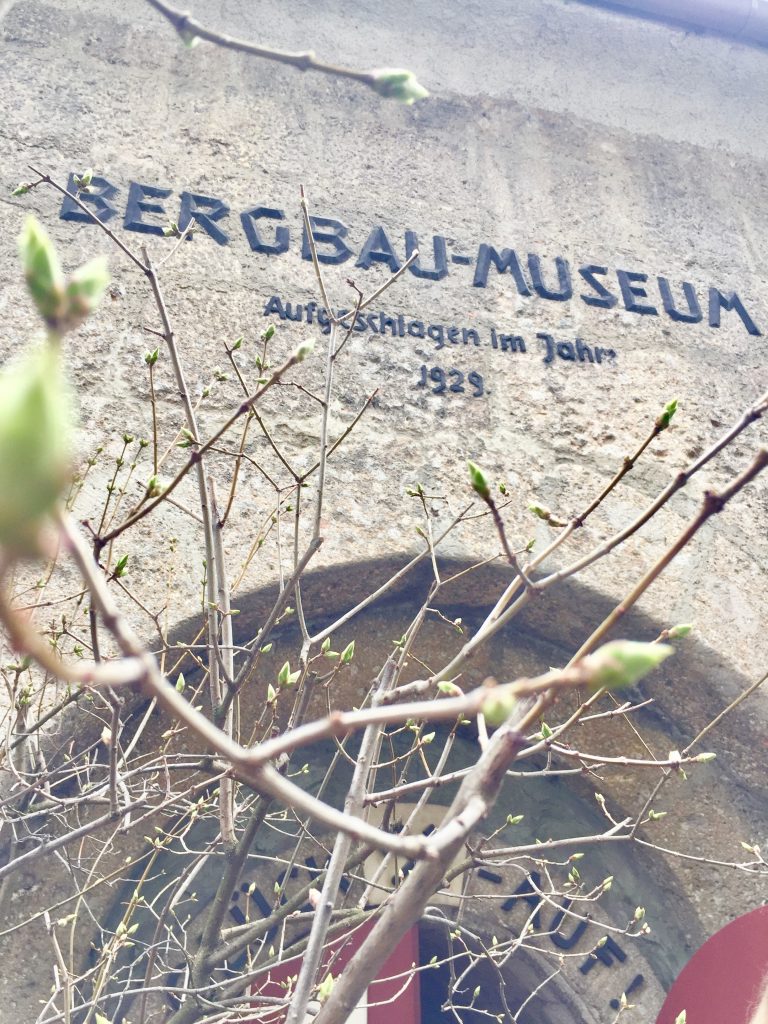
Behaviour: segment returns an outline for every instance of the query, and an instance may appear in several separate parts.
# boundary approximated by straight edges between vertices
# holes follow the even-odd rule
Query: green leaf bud
[[[715,760],[718,755],[714,752],[704,752],[697,755],[693,758],[694,762],[699,763],[708,763]]]
[[[593,654],[583,659],[584,666],[590,670],[590,687],[594,690],[603,688],[610,689],[633,685],[654,669],[673,653],[674,649],[670,645],[627,641],[613,641],[604,645]]]
[[[458,697],[463,696],[463,690],[456,684],[450,681],[442,681],[437,684],[438,691],[448,696],[456,696]]]
[[[488,724],[492,726],[497,726],[503,724],[511,714],[517,701],[516,697],[511,693],[492,689],[483,702],[481,710]]]
[[[668,631],[670,639],[678,639],[688,636],[693,629],[693,624],[680,624],[673,627]]]
[[[82,266],[71,275],[67,283],[66,292],[65,329],[70,330],[80,325],[98,305],[110,282],[106,258],[97,257]]]
[[[244,340],[242,336],[239,336],[233,343],[231,347],[231,351],[235,351],[240,349]]]
[[[687,1020],[687,1014],[686,1010],[683,1010],[676,1016],[674,1024],[686,1024]]]
[[[554,527],[563,527],[567,525],[565,522],[555,517],[551,511],[545,506],[534,503],[527,508],[536,517]]]
[[[157,497],[161,494],[163,489],[159,475],[153,475],[148,481],[146,490],[148,499]]]
[[[472,461],[467,462],[470,478],[470,482],[473,490],[480,496],[485,499],[490,498],[490,489],[486,478],[482,470]]]
[[[23,361],[8,368],[0,376],[0,543],[17,554],[31,554],[36,550],[38,533],[43,520],[51,513],[69,477],[70,463],[70,437],[72,425],[69,392],[62,370],[60,347],[49,343],[30,352]]]
[[[303,362],[313,351],[315,347],[315,342],[313,339],[309,339],[298,346],[294,353],[294,361],[298,363]]]
[[[267,342],[273,338],[276,329],[274,324],[269,324],[265,331],[261,335],[261,339],[263,342]]]
[[[185,680],[183,673],[179,673],[175,686],[176,692],[183,693],[186,685]]]
[[[281,668],[278,674],[277,682],[279,687],[281,686],[292,687],[297,681],[301,674],[300,670],[291,673],[289,661],[286,661]]]
[[[176,29],[182,41],[187,48],[193,48],[199,44],[200,40],[193,30],[187,27],[183,23]]]
[[[31,185],[27,183],[20,183],[17,187],[12,190],[11,195],[14,197],[19,197],[28,193],[31,189]]]
[[[349,664],[353,659],[355,651],[355,642],[353,639],[344,649],[341,653],[340,658],[342,664]]]
[[[30,216],[26,221],[19,240],[19,247],[27,285],[35,305],[48,326],[56,328],[61,317],[64,305],[65,280],[53,245],[43,228],[35,218]]]
[[[409,105],[428,96],[428,92],[417,80],[414,74],[406,69],[389,68],[375,69],[372,73],[371,86],[378,94],[386,98],[392,98]]]
[[[25,224],[19,243],[27,285],[38,310],[49,328],[60,334],[73,329],[83,322],[99,302],[109,284],[109,277],[105,258],[98,257],[79,268],[65,281],[52,243],[36,220],[30,216]]]
[[[512,826],[519,824],[524,818],[523,813],[518,815],[507,815],[506,822],[507,825]]]
[[[656,425],[660,431],[662,431],[668,428],[675,413],[678,407],[678,399],[674,399],[665,405],[665,406],[663,411],[657,420]]]

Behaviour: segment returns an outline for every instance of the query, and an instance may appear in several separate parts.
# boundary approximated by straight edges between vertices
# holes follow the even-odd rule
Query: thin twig
[[[248,54],[294,67],[302,71],[315,71],[337,77],[347,78],[372,87],[376,80],[372,72],[366,72],[318,61],[312,51],[290,52],[266,47],[233,37],[207,28],[188,14],[175,9],[161,0],[146,0],[150,5],[167,19],[180,35],[186,39],[199,38],[213,43],[220,47]]]
[[[101,228],[110,239],[142,272],[146,273],[146,267],[142,262],[94,212],[75,194],[70,192],[47,174],[37,169],[32,165],[28,165],[40,178],[40,183],[48,184],[61,194],[67,197],[73,202],[89,217],[92,222]]]

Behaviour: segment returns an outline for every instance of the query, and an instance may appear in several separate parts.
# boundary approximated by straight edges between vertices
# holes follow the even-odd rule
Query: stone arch
[[[615,932],[593,968],[583,969],[600,934],[596,923],[585,929],[560,906],[543,906],[538,927],[543,955],[522,949],[510,978],[513,992],[542,983],[546,967],[563,954],[566,967],[553,981],[550,993],[529,1010],[536,1024],[562,1024],[567,1018],[597,1024],[622,990],[635,984],[634,998],[648,1018],[688,957],[717,923],[727,920],[734,902],[747,907],[754,895],[738,876],[722,885],[703,908],[698,898],[707,869],[691,861],[679,862],[648,849],[628,844],[602,847],[588,858],[595,881],[610,874],[616,879],[607,921],[617,930],[625,926],[637,904],[645,906],[655,934],[640,945],[630,945]],[[473,662],[468,674],[479,682],[489,671],[503,679],[564,663],[587,633],[611,608],[610,600],[581,583],[570,582],[540,598],[490,644],[488,652]],[[724,660],[695,640],[687,640],[672,673],[660,672],[632,696],[655,700],[637,716],[658,755],[681,745],[746,685]],[[586,835],[603,827],[591,780],[576,776],[564,780],[511,782],[489,824],[511,809],[526,816],[515,838],[531,843],[540,838]],[[667,844],[684,840],[690,827],[692,803],[716,810],[719,816],[717,837],[748,835],[748,822],[766,818],[765,799],[748,760],[730,767],[704,768],[673,794],[671,809],[681,817]],[[345,629],[343,639],[355,637],[358,645],[354,668],[337,698],[340,703],[354,704],[371,674],[429,588],[431,569],[421,565]],[[401,566],[393,559],[324,569],[308,575],[303,588],[304,605],[314,629],[354,604]],[[525,879],[536,875],[532,860],[523,866],[487,871],[477,891],[495,900],[495,913],[470,907],[467,917],[487,942],[501,929],[511,935],[534,909],[536,888],[525,890]],[[430,624],[428,643],[444,654],[456,617],[471,630],[510,575],[504,567],[488,564],[446,589],[441,607],[445,617]],[[274,589],[260,589],[238,601],[237,630],[241,638],[250,634],[274,599]],[[233,898],[233,907],[258,893],[268,902],[269,882],[265,858],[279,862],[280,844],[256,852],[245,885],[256,879],[254,892]],[[631,813],[633,794],[621,775],[604,779],[600,785],[616,817]],[[757,742],[760,722],[741,718],[738,731],[729,726],[721,742],[739,753]],[[634,638],[652,639],[667,625],[635,612],[627,619],[623,633]],[[295,626],[286,623],[276,630],[272,666],[279,666],[292,643]],[[214,863],[194,876],[198,917],[217,869]],[[457,744],[456,765],[470,764],[477,747],[472,731]],[[603,754],[621,751],[601,728],[592,736]],[[312,752],[309,785],[321,778],[325,761],[320,751]],[[124,889],[112,898],[112,915],[123,908],[136,880],[129,878]],[[183,859],[181,851],[168,850],[169,870],[178,871]],[[149,744],[167,725],[160,716],[143,741]],[[203,849],[207,837],[186,841],[187,850]],[[177,640],[191,635],[192,621],[179,625]],[[244,709],[264,698],[256,692],[244,696]],[[446,804],[452,791],[437,790],[437,805]],[[446,575],[467,566],[464,562],[443,565]],[[103,903],[107,931],[111,920],[109,901]],[[146,711],[139,700],[133,712],[139,719]],[[141,928],[136,941],[148,941]],[[423,926],[434,931],[434,920]]]

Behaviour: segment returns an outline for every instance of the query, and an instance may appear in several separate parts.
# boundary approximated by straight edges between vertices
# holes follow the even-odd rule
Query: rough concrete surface
[[[59,219],[59,198],[42,190],[15,201],[9,189],[31,176],[29,162],[60,179],[89,165],[118,188],[112,227],[135,250],[144,242],[159,259],[174,242],[122,228],[130,181],[168,188],[167,217],[146,214],[147,224],[176,219],[182,190],[223,199],[231,212],[216,224],[230,236],[226,246],[199,232],[162,270],[168,305],[194,394],[213,384],[199,409],[204,432],[214,429],[241,399],[236,380],[215,382],[215,367],[227,368],[223,342],[245,335],[242,364],[250,373],[257,334],[274,321],[276,362],[309,336],[319,344],[297,380],[319,387],[326,336],[313,325],[264,314],[270,300],[321,305],[311,265],[301,257],[300,183],[306,187],[314,215],[344,221],[351,259],[325,269],[334,307],[354,306],[349,276],[367,292],[386,279],[386,266],[354,267],[373,229],[382,226],[400,264],[405,260],[405,230],[418,234],[425,270],[433,266],[433,234],[447,238],[448,275],[438,281],[406,274],[371,307],[404,322],[458,327],[457,339],[353,333],[338,368],[331,418],[332,437],[348,426],[374,388],[377,398],[330,467],[316,584],[306,614],[322,619],[421,548],[419,508],[404,490],[420,481],[430,494],[450,496],[452,511],[468,500],[466,459],[509,486],[508,529],[518,546],[535,533],[541,546],[553,533],[524,510],[534,500],[568,519],[600,491],[672,397],[680,399],[677,419],[557,564],[564,564],[632,520],[671,478],[707,448],[765,389],[765,334],[752,334],[737,310],[722,310],[720,327],[709,326],[708,289],[737,292],[757,329],[768,332],[764,261],[768,140],[768,54],[765,50],[608,11],[553,0],[456,4],[221,0],[192,7],[211,26],[362,67],[412,67],[433,95],[412,108],[384,102],[363,87],[201,46],[188,51],[148,7],[136,0],[55,3],[31,0],[13,5],[2,22],[0,260],[4,269],[0,355],[11,359],[37,328],[17,270],[16,240],[26,211],[33,210],[49,229],[68,269],[106,251],[119,290],[66,344],[80,409],[82,458],[103,443],[107,451],[87,477],[78,513],[96,515],[124,432],[149,437],[151,417],[144,355],[158,321],[146,282],[96,228]],[[768,646],[764,612],[768,491],[759,480],[703,531],[641,602],[636,626],[645,640],[678,621],[695,621],[697,638],[682,664],[648,686],[659,699],[658,717],[646,724],[658,753],[680,745],[766,667]],[[720,488],[745,467],[767,434],[757,422],[633,539],[525,623],[524,651],[549,642],[566,661],[605,608],[622,597],[698,509],[705,488]],[[726,766],[675,798],[680,813],[673,840],[696,853],[704,842],[723,860],[740,860],[738,840],[764,841],[767,819],[763,787],[765,704],[759,693],[712,742]],[[650,1023],[675,967],[717,926],[766,899],[765,887],[744,875],[669,860],[662,884],[675,908],[674,941],[644,956],[647,982],[638,1013]],[[199,526],[179,509],[166,509],[159,528],[141,525],[127,544],[135,592],[154,607],[167,600],[170,623],[183,623],[199,611],[201,566]],[[297,389],[283,388],[264,405],[272,436],[301,468],[315,460],[320,415]],[[528,253],[540,256],[544,288],[557,289],[556,256],[570,263],[574,295],[568,302],[520,294],[512,275],[489,266],[486,287],[473,287],[480,243],[518,252],[532,293]],[[230,554],[272,510],[272,495],[255,469],[245,467],[227,541]],[[40,993],[16,946],[2,984],[1,1020],[27,1019]],[[263,240],[272,242],[278,222],[290,229],[289,251],[273,256],[251,251],[239,215],[258,206],[285,211],[285,221],[258,221]],[[445,555],[466,564],[497,553],[496,535],[485,519],[451,536]],[[585,1020],[608,1021],[615,983],[593,975],[569,989]],[[278,553],[271,543],[247,571],[237,596],[246,610],[278,579]],[[167,360],[160,358],[157,389],[160,433],[168,446],[182,422]],[[666,277],[683,312],[681,282],[691,282],[702,308],[701,323],[676,322],[664,310],[656,277]],[[482,375],[483,385],[437,395],[418,385],[422,366]],[[598,296],[576,269],[607,267],[603,283],[619,301],[612,309],[586,304],[580,295]],[[621,297],[616,269],[648,276],[630,280],[659,315],[628,311]],[[525,352],[491,347],[491,330],[524,338]],[[282,472],[262,438],[247,450],[272,473]],[[468,583],[454,604],[478,609],[488,597]],[[526,661],[511,640],[492,655],[511,667]],[[548,363],[540,333],[570,345]],[[604,353],[600,364],[577,356],[576,340]],[[190,481],[179,489],[180,504],[196,507]],[[163,555],[157,536],[176,537],[175,554]],[[447,506],[436,500],[434,529],[447,521]],[[157,565],[174,569],[168,594]],[[226,482],[229,463],[221,456],[216,468]],[[615,800],[630,799],[615,780]],[[560,1021],[556,1005],[541,1020]]]

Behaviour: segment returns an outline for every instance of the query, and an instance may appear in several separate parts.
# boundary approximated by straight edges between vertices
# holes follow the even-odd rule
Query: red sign
[[[656,1024],[674,1024],[681,1012],[686,1011],[687,1024],[750,1024],[761,1017],[753,1018],[760,995],[768,982],[768,906],[764,906],[734,920],[709,939],[697,952],[684,968],[670,991]]]
[[[379,972],[377,978],[369,987],[363,1003],[350,1020],[360,1024],[416,1024],[420,1020],[419,975],[413,970],[419,961],[418,928],[414,927],[405,935]],[[317,977],[321,982],[329,971],[335,978],[342,972],[373,927],[374,922],[370,921],[345,935],[330,941],[325,947]],[[301,966],[301,957],[279,963],[265,972],[262,979],[254,984],[251,992],[265,996],[284,998],[289,990],[288,979],[294,977],[291,988],[295,988],[295,978]],[[285,1009],[270,1014],[265,1006],[259,1011],[258,1024],[277,1024],[285,1018]]]

